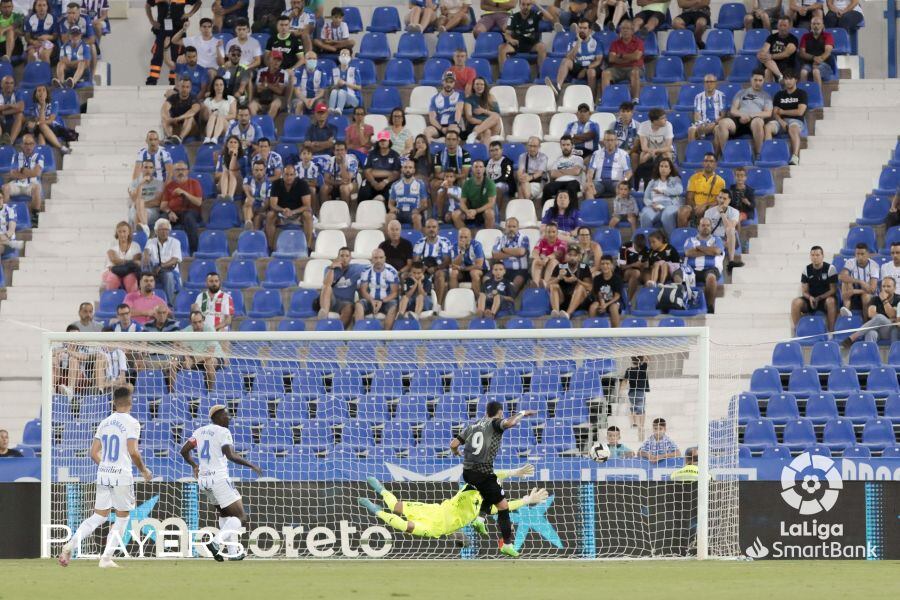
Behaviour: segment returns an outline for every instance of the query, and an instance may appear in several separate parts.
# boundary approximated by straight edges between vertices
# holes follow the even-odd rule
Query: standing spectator
[[[668,235],[675,229],[677,221],[683,218],[688,219],[690,215],[683,205],[683,184],[674,163],[669,158],[664,158],[656,164],[652,178],[645,188],[644,195],[644,207],[640,214],[640,222],[642,227],[648,227],[663,228]]]
[[[200,311],[207,325],[212,326],[214,331],[229,331],[234,314],[234,302],[230,293],[222,290],[220,276],[214,271],[208,274],[206,278],[207,289],[199,293],[191,310]]]
[[[0,60],[11,61],[11,57],[22,54],[23,46],[21,38],[23,30],[24,20],[22,13],[14,12],[14,4],[12,0],[0,0],[0,50],[4,51]]]
[[[672,124],[667,121],[665,109],[655,108],[649,111],[648,120],[640,124],[638,131],[640,142],[640,148],[639,161],[634,173],[634,185],[637,190],[640,181],[646,184],[651,179],[653,170],[657,162],[663,158],[667,158],[674,161],[675,157],[673,144],[674,136]]]
[[[500,135],[502,131],[502,122],[500,114],[499,104],[489,91],[486,80],[481,77],[477,77],[472,84],[472,93],[465,98],[464,113],[470,139],[473,139],[485,145],[489,143],[492,137]]]
[[[388,128],[391,138],[391,148],[400,155],[407,155],[413,150],[413,138],[411,132],[406,126],[406,118],[403,109],[398,107],[393,109],[390,114]]]
[[[548,174],[548,157],[540,151],[541,143],[539,137],[530,137],[526,144],[526,151],[519,156],[516,176],[518,185],[518,198],[536,200],[543,196],[543,186]]]
[[[143,163],[149,160],[153,165],[153,177],[162,182],[166,182],[172,178],[173,165],[170,153],[165,148],[160,145],[160,140],[158,132],[154,130],[149,130],[146,136],[146,146],[138,151],[133,170],[132,179],[136,179],[141,175]]]
[[[49,62],[52,55],[57,37],[56,32],[57,27],[56,18],[49,11],[47,0],[35,0],[32,12],[28,16],[25,22],[25,36],[28,47],[26,51],[28,62],[40,61]],[[156,84],[148,81],[151,86]]]
[[[320,195],[321,202],[339,198],[352,207],[354,203],[351,196],[359,190],[358,184],[359,162],[355,155],[348,152],[345,142],[337,141],[334,146],[334,156],[329,163],[328,168],[324,174],[323,183]]]
[[[681,260],[679,252],[669,244],[666,234],[660,230],[655,230],[649,234],[650,253],[648,257],[649,267],[649,273],[645,283],[649,287],[661,286],[679,269]]]
[[[471,175],[462,186],[459,210],[452,212],[452,220],[456,229],[462,229],[467,224],[472,224],[493,230],[495,224],[496,194],[496,187],[493,181],[487,177],[484,161],[480,160],[474,161]]]
[[[621,221],[627,221],[634,232],[638,227],[638,208],[636,199],[631,195],[631,186],[625,181],[620,181],[616,186],[616,194],[613,204],[613,214],[610,219],[609,224],[609,228],[616,228]]]
[[[82,38],[82,32],[80,27],[74,26],[68,29],[70,39],[60,47],[58,62],[56,68],[56,84],[74,88],[76,84],[82,82],[86,77],[90,79],[91,71],[92,52],[89,46]]]
[[[443,302],[447,289],[447,273],[453,254],[452,246],[447,238],[439,235],[439,226],[436,219],[427,219],[424,228],[424,236],[413,247],[413,259],[423,262],[427,272],[433,279],[439,303]]]
[[[68,325],[67,332],[71,328],[75,328],[80,332],[101,332],[103,328],[102,324],[94,320],[94,304],[89,302],[84,302],[79,305],[78,314],[80,319]]]
[[[380,196],[386,203],[390,193],[391,185],[400,178],[400,164],[401,160],[398,154],[391,149],[390,133],[385,130],[377,133],[377,148],[367,156],[363,174],[365,181],[358,192],[358,201],[370,200]]]
[[[443,32],[467,26],[471,23],[470,10],[471,0],[440,0],[439,5],[440,14],[438,18],[438,31]]]
[[[339,65],[332,70],[332,87],[329,97],[328,105],[331,112],[341,115],[346,107],[357,109],[362,108],[361,86],[359,73],[356,67],[350,65],[351,53],[350,49],[342,49],[338,57]],[[365,112],[363,107],[363,116]]]
[[[765,123],[772,115],[773,104],[770,96],[763,89],[764,77],[761,72],[755,71],[751,78],[749,87],[742,90],[734,97],[730,109],[730,116],[720,120],[716,128],[715,133],[718,148],[723,149],[730,136],[738,137],[745,135],[753,135],[754,152],[758,155],[764,140],[765,130]]]
[[[783,15],[782,8],[783,0],[752,0],[751,9],[744,15],[744,29],[747,30],[758,28],[766,29],[771,31],[772,27],[771,24],[779,19]]]
[[[599,259],[599,272],[593,276],[591,289],[590,304],[588,312],[591,317],[601,316],[608,313],[611,326],[615,328],[620,325],[623,302],[623,283],[621,277],[614,268],[612,256],[604,255]]]
[[[483,286],[483,292],[478,296],[477,305],[477,314],[480,318],[491,319],[514,312],[514,304],[518,289],[506,276],[506,271],[503,262],[495,262],[491,268],[491,277],[487,278]]]
[[[541,221],[541,229],[544,230],[551,224],[557,225],[558,237],[568,245],[577,243],[577,232],[579,220],[579,212],[569,193],[564,190],[560,190],[556,197],[543,215]]]
[[[714,154],[708,153],[704,155],[702,170],[696,172],[689,178],[685,205],[678,212],[678,227],[687,227],[701,217],[707,210],[716,204],[718,195],[725,189],[726,181],[716,172],[717,162]]]
[[[729,189],[729,194],[731,198],[731,206],[738,210],[741,223],[754,217],[756,213],[755,194],[754,189],[747,184],[747,172],[745,167],[736,167],[734,170],[735,182]]]
[[[47,86],[39,85],[32,91],[32,104],[26,112],[27,119],[24,130],[36,137],[36,141],[41,144],[48,144],[64,155],[70,154],[71,150],[68,145],[69,131],[59,113],[59,104],[51,99]],[[65,145],[59,141],[64,141]]]
[[[405,21],[407,25],[406,29],[408,32],[419,33],[423,32],[434,24],[437,20],[439,0],[409,0],[409,10],[406,16]]]
[[[704,282],[704,291],[708,313],[713,314],[719,277],[723,271],[723,257],[725,249],[720,237],[713,235],[713,226],[710,218],[705,217],[699,220],[698,234],[686,240],[683,251],[685,261],[694,271],[697,282]]]
[[[226,138],[236,136],[240,141],[245,152],[249,152],[254,149],[259,140],[263,138],[263,132],[259,125],[251,121],[251,115],[249,107],[245,106],[240,106],[237,110],[237,119],[231,122],[224,133]]]
[[[800,42],[791,32],[791,19],[785,16],[778,19],[777,31],[768,37],[756,56],[765,69],[765,77],[767,81],[781,81],[785,70],[794,70],[796,65],[796,52]]]
[[[390,330],[396,317],[398,305],[399,287],[399,275],[393,267],[386,264],[385,252],[377,247],[372,253],[371,261],[372,265],[361,274],[358,287],[359,299],[355,306],[355,318],[357,322],[361,321],[368,315],[373,315],[384,314],[384,330]]]
[[[441,152],[433,156],[431,188],[431,197],[436,199],[436,214],[440,217],[450,212],[449,208],[444,200],[438,193],[438,189],[443,185],[445,177],[451,173],[453,177],[453,184],[461,187],[468,178],[472,163],[471,154],[460,146],[460,136],[457,130],[450,130],[445,137],[445,147]]]
[[[633,34],[637,23],[637,18],[634,25],[629,20],[622,20],[619,29],[619,37],[611,43],[607,60],[609,65],[602,73],[601,82],[601,95],[610,84],[629,81],[631,94],[635,104],[637,104],[641,86],[640,82],[644,67],[644,45],[642,40]]]
[[[892,344],[900,338],[900,330],[895,326],[900,298],[895,294],[896,282],[892,276],[882,279],[880,291],[877,296],[871,299],[865,311],[866,321],[862,326],[862,330],[852,333],[841,342],[844,347],[849,349],[855,342],[862,338],[867,342],[876,343],[882,340],[890,340]]]
[[[96,377],[95,386],[102,393],[108,394],[112,391],[125,385],[129,368],[125,354],[121,348],[107,346],[99,348],[95,356],[95,373]]]
[[[16,238],[17,214],[15,210],[11,205],[7,203],[4,194],[0,193],[0,255],[4,254],[6,247],[10,245]]]
[[[555,269],[560,263],[565,261],[567,248],[566,242],[559,238],[557,224],[551,223],[544,228],[543,235],[532,251],[531,279],[535,287],[548,287],[548,283]]]
[[[4,429],[0,429],[0,459],[5,458],[10,458],[23,457],[22,452],[17,449],[9,447],[9,436],[8,431]],[[11,5],[12,1],[7,0]]]
[[[201,18],[199,22],[200,35],[186,36],[189,28],[189,21],[184,21],[181,29],[171,38],[171,44],[176,46],[193,47],[197,50],[197,61],[200,66],[207,70],[208,77],[211,81],[217,74],[219,68],[218,57],[220,50],[224,45],[221,39],[214,37],[213,32],[213,21],[209,18]]]
[[[696,43],[699,49],[704,49],[703,34],[710,22],[710,0],[677,0],[677,5],[683,10],[680,14],[672,19],[672,23],[673,29],[686,29],[693,26]]]
[[[637,428],[639,438],[644,438],[645,414],[645,403],[646,393],[650,391],[648,372],[648,361],[646,356],[633,356],[631,360],[631,364],[624,374],[624,379],[628,384],[628,395],[630,406],[631,428]],[[654,420],[654,429],[655,431],[656,420]]]
[[[841,296],[843,303],[840,312],[842,316],[852,316],[852,310],[861,311],[868,306],[873,296],[877,291],[880,272],[879,266],[870,256],[869,251],[865,243],[862,242],[856,245],[854,258],[847,259],[838,277],[841,284]]]
[[[143,255],[143,262],[147,271],[153,274],[164,290],[171,306],[176,306],[176,295],[181,287],[181,283],[179,267],[183,259],[180,241],[171,236],[171,223],[166,219],[162,218],[155,221],[154,229],[156,237],[148,241],[145,247]]]
[[[494,183],[496,189],[498,205],[501,211],[505,210],[507,200],[511,191],[516,192],[515,167],[512,161],[503,154],[503,144],[499,141],[492,141],[489,146],[489,159],[486,165],[486,171],[487,175]]]
[[[411,265],[408,276],[403,279],[400,296],[398,313],[406,318],[413,318],[418,321],[423,311],[431,311],[433,307],[433,301],[431,296],[433,288],[433,283],[431,279],[426,273],[424,263],[417,261]],[[413,310],[407,310],[411,302]]]
[[[593,35],[590,22],[586,19],[582,19],[578,24],[576,38],[570,45],[566,55],[558,69],[555,82],[549,77],[545,77],[545,83],[552,88],[557,96],[571,73],[576,79],[586,79],[587,83],[591,90],[592,95],[597,93],[597,82],[598,76],[601,72],[601,66],[604,58],[602,46]],[[606,71],[602,74],[605,78]],[[612,54],[609,61],[612,62]]]
[[[607,428],[606,443],[610,453],[610,458],[616,459],[623,458],[634,458],[634,452],[627,446],[621,442],[621,432],[618,426],[612,425]]]
[[[577,311],[588,307],[592,283],[590,270],[581,264],[581,253],[579,247],[576,245],[567,247],[565,262],[556,265],[547,283],[550,290],[551,314],[553,318],[561,317],[567,319]]]
[[[266,164],[262,161],[253,161],[251,168],[251,174],[243,179],[243,189],[245,197],[243,208],[244,228],[258,230],[262,228],[266,215],[269,210],[272,183],[266,176]]]
[[[586,198],[600,198],[614,196],[619,183],[623,182],[628,183],[632,176],[631,163],[629,155],[626,151],[618,147],[618,141],[615,133],[611,131],[606,131],[603,137],[603,150],[593,153],[587,167],[585,189],[584,194]]]
[[[248,12],[249,0],[214,0],[212,5],[213,23],[215,30],[220,32],[226,29],[234,29],[239,20],[247,20],[249,17]]]
[[[343,20],[344,12],[342,8],[336,6],[331,9],[331,19],[323,24],[320,34],[313,42],[314,48],[320,52],[330,54],[337,54],[343,49],[352,49],[354,46],[354,41],[350,38],[350,34],[348,26]]]
[[[353,315],[355,298],[360,276],[365,267],[358,264],[351,264],[351,252],[349,248],[343,246],[338,253],[338,257],[326,270],[319,302],[320,309],[318,313],[318,319],[328,318],[330,312],[337,312],[345,329],[349,327]]]
[[[581,183],[584,178],[585,165],[582,158],[574,154],[574,145],[570,136],[564,134],[560,140],[561,155],[556,158],[550,168],[550,181],[544,186],[542,199],[545,201],[555,196],[562,191],[566,191],[570,200],[574,206],[581,189]]]
[[[428,193],[428,187],[426,183],[416,177],[414,163],[409,160],[404,160],[401,167],[401,178],[391,185],[388,197],[388,210],[386,216],[386,225],[396,220],[403,224],[412,225],[414,230],[422,231],[423,219],[429,210]]]
[[[784,70],[782,82],[783,89],[777,92],[773,100],[773,119],[766,124],[766,139],[770,139],[782,133],[787,133],[790,139],[791,149],[792,154],[790,160],[791,165],[799,165],[799,155],[801,138],[808,102],[807,91],[797,88],[797,79],[795,73],[791,70]]]
[[[792,301],[791,308],[792,323],[795,329],[803,314],[812,314],[818,312],[826,312],[827,331],[833,331],[838,312],[837,307],[837,295],[838,273],[834,266],[824,261],[824,250],[819,246],[813,246],[810,251],[811,264],[807,265],[801,276],[802,295]]]
[[[141,255],[140,245],[133,241],[133,234],[131,226],[126,221],[122,221],[117,224],[114,239],[106,253],[107,257],[106,270],[103,274],[103,280],[106,290],[116,290],[122,288],[131,293],[138,289],[137,275],[140,271]]]
[[[160,211],[176,228],[185,231],[188,238],[190,248],[192,255],[197,249],[201,216],[201,208],[203,201],[203,192],[199,181],[188,176],[188,168],[186,163],[180,161],[175,164],[173,180],[168,182],[163,189]]]
[[[519,10],[513,13],[508,27],[502,30],[505,42],[498,48],[498,61],[501,72],[507,57],[512,54],[521,53],[536,53],[538,65],[542,64],[547,54],[547,48],[541,41],[540,23],[543,19],[551,22],[555,20],[552,15],[547,9],[531,0],[519,0]]]
[[[652,33],[655,29],[666,22],[670,0],[666,0],[659,2],[653,2],[653,0],[637,0],[635,4],[642,9],[634,15],[634,22],[633,26],[636,31],[642,30],[647,33]]]
[[[314,118],[307,129],[306,139],[301,146],[301,149],[307,149],[315,155],[328,155],[332,154],[337,135],[336,127],[332,124],[327,122],[328,114],[327,106],[323,103],[319,102],[315,107]]]
[[[502,31],[506,29],[509,22],[510,15],[516,4],[516,0],[480,0],[481,16],[474,27],[473,34],[476,38],[482,33],[496,28]]]
[[[4,197],[9,198],[16,196],[27,196],[31,199],[29,204],[31,212],[32,225],[35,229],[38,225],[39,213],[42,209],[42,185],[41,181],[44,165],[44,156],[36,151],[36,145],[34,136],[26,133],[22,137],[21,150],[16,153],[12,161],[12,168],[7,174],[8,182],[3,185],[3,191]]]
[[[294,94],[295,98],[294,114],[299,115],[313,111],[320,105],[328,107],[323,103],[324,99],[327,79],[325,72],[318,68],[317,54],[313,51],[306,51],[305,62],[302,68],[298,68],[295,72]]]
[[[365,162],[367,155],[371,152],[373,145],[374,128],[365,122],[366,110],[363,106],[358,106],[354,109],[352,121],[345,130],[345,139],[346,145],[349,151],[356,156],[359,161]]]
[[[428,119],[428,125],[424,132],[429,143],[435,139],[447,136],[451,130],[459,134],[463,123],[463,95],[454,89],[456,81],[454,73],[448,70],[443,76],[441,89],[431,98]]]
[[[250,26],[246,19],[241,18],[236,20],[234,30],[236,36],[226,43],[225,50],[226,55],[233,47],[241,48],[240,63],[246,70],[251,71],[260,66],[263,53],[262,49],[258,41],[250,35]],[[220,57],[220,61],[224,63],[224,57]]]
[[[638,456],[647,460],[654,464],[669,458],[677,458],[679,455],[678,447],[666,433],[666,420],[662,418],[655,418],[652,422],[652,434],[642,445],[639,451]]]
[[[863,20],[863,14],[861,5],[859,0],[826,0],[828,11],[825,15],[824,20],[825,25],[830,28],[841,28],[852,32],[858,29]]]
[[[518,219],[511,217],[506,220],[504,235],[500,236],[492,249],[492,257],[496,264],[504,264],[504,275],[515,287],[516,292],[521,289],[529,277],[528,262],[531,249],[528,236],[520,232]],[[516,293],[511,295],[515,297]]]
[[[277,51],[282,52],[283,57],[282,68],[290,70],[305,60],[304,55],[306,50],[311,48],[311,43],[305,28],[302,33],[295,35],[291,32],[291,17],[284,15],[279,16],[276,25],[276,33],[269,38],[266,45],[267,54]]]
[[[131,316],[131,309],[126,303],[120,303],[116,309],[116,318],[106,327],[104,331],[109,332],[139,332],[143,331],[143,327],[133,320]]]
[[[448,68],[447,72],[451,73],[455,76],[454,89],[464,97],[472,94],[472,85],[477,75],[475,69],[467,65],[467,60],[468,56],[465,48],[457,48],[453,54],[453,64]]]
[[[584,160],[585,165],[588,165],[593,154],[599,147],[601,139],[601,131],[598,123],[590,119],[591,113],[591,108],[587,103],[583,103],[578,106],[576,114],[576,119],[567,125],[564,133],[572,138],[574,146],[573,153]]]
[[[191,79],[181,79],[178,85],[178,92],[169,96],[162,105],[161,113],[162,127],[167,143],[179,144],[198,126],[196,117],[200,110],[200,105],[196,98],[191,92]]]
[[[278,115],[282,107],[288,104],[291,87],[291,73],[282,67],[283,53],[279,50],[274,50],[267,55],[267,67],[258,70],[256,82],[255,95],[249,106],[252,115],[256,115],[267,106],[267,114],[274,120]]]
[[[140,281],[138,289],[129,293],[125,297],[124,302],[130,307],[133,320],[142,325],[148,322],[153,315],[154,309],[157,305],[166,305],[165,301],[155,293],[156,280],[153,274],[149,272],[145,272],[140,275]]]
[[[186,0],[182,2],[170,2],[163,0],[146,0],[145,12],[155,39],[151,52],[152,53],[149,72],[145,85],[156,85],[160,77],[166,48],[169,47],[170,60],[173,65],[178,57],[179,47],[175,44],[170,44],[171,39],[183,28],[183,24],[200,9],[202,2],[195,0]],[[169,69],[169,84],[175,84],[175,76],[174,69]],[[190,13],[184,13],[188,5],[192,6]],[[153,7],[157,8],[155,20],[152,11]],[[41,3],[46,0],[36,0]]]
[[[649,260],[650,252],[645,235],[640,233],[633,236],[630,244],[623,244],[620,249],[618,264],[619,270],[622,274],[624,281],[627,285],[629,298],[634,298],[639,284],[646,281],[649,276]]]
[[[275,248],[276,236],[276,227],[281,227],[289,225],[302,227],[307,241],[308,248],[313,248],[313,219],[312,198],[310,190],[306,181],[297,177],[296,169],[294,165],[289,164],[284,166],[282,178],[274,182],[272,186],[270,204],[271,208],[266,217],[266,234],[271,248]]]
[[[688,129],[688,138],[689,142],[702,139],[715,132],[718,123],[726,114],[727,110],[724,93],[717,89],[717,80],[714,74],[709,73],[704,76],[704,90],[696,95],[694,99],[693,118],[693,123]],[[718,140],[714,138],[714,146]],[[722,150],[715,147],[716,152]]]
[[[0,120],[0,129],[2,133],[0,137],[0,144],[7,145],[14,143],[21,131],[24,123],[24,101],[15,88],[15,80],[11,75],[5,75],[0,82]]]
[[[205,97],[207,94],[210,77],[208,71],[198,63],[199,58],[197,49],[192,46],[186,46],[183,55],[179,58],[184,60],[176,64],[175,71],[178,79],[190,79],[192,83],[191,93],[199,99]]]
[[[242,51],[240,46],[235,45],[229,49],[221,66],[218,71],[219,76],[221,76],[226,83],[226,90],[229,95],[234,96],[239,106],[245,106],[249,102],[250,94],[252,87],[252,71],[248,70],[241,62]]]
[[[801,67],[800,80],[805,83],[811,74],[815,83],[821,87],[824,81],[831,80],[834,74],[829,61],[831,57],[835,43],[832,34],[824,30],[823,18],[817,16],[811,20],[810,31],[805,33],[801,36],[798,54]]]
[[[450,265],[449,280],[450,289],[458,288],[460,283],[470,282],[476,298],[480,294],[482,281],[488,270],[488,265],[482,244],[477,240],[473,239],[471,230],[466,227],[459,228],[457,246],[453,251],[453,258]]]
[[[235,98],[227,93],[225,81],[222,77],[216,76],[212,81],[208,95],[204,100],[201,109],[201,119],[206,121],[204,144],[216,144],[218,140],[226,130],[230,122],[235,119],[237,112],[237,104]]]
[[[384,251],[387,263],[400,273],[405,273],[409,270],[413,257],[413,247],[412,243],[401,235],[402,230],[400,222],[396,220],[391,220],[386,227],[386,238],[378,247]]]
[[[220,197],[224,200],[231,201],[249,169],[248,168],[248,158],[245,154],[239,139],[235,136],[231,136],[226,139],[224,150],[219,155],[216,167],[215,178],[219,188]]]

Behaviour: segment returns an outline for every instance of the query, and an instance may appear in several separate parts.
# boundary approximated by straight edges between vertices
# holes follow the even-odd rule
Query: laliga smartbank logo
[[[798,456],[782,469],[781,477],[782,489],[781,495],[783,500],[802,515],[813,515],[831,510],[835,504],[843,484],[841,476],[834,463],[830,458],[805,452]]]

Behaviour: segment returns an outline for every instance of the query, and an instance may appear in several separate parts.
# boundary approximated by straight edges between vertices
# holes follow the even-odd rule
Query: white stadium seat
[[[370,259],[372,255],[373,250],[377,248],[385,239],[382,231],[378,230],[364,230],[359,231],[355,239],[354,248],[352,254],[353,258],[366,259]]]
[[[376,200],[369,200],[359,203],[356,212],[356,219],[352,224],[352,229],[359,230],[380,229],[384,226],[386,218],[386,211],[384,202]]]
[[[426,122],[424,116],[421,115],[406,113],[406,126],[410,133],[413,139],[417,136],[423,133],[426,127]]]
[[[480,229],[475,236],[475,240],[481,243],[486,256],[489,260],[491,254],[491,250],[497,241],[497,240],[503,233],[498,229]]]
[[[540,230],[535,228],[528,228],[526,229],[520,229],[520,233],[528,238],[529,242],[529,246],[532,250],[537,244],[541,238]]]
[[[612,113],[601,112],[591,114],[590,120],[595,122],[599,125],[601,132],[608,130],[616,121],[616,115]]]
[[[407,114],[427,115],[429,111],[431,99],[437,94],[437,89],[432,86],[417,86],[412,90],[409,101],[409,105],[405,109]]]
[[[541,219],[543,219],[543,217],[548,211],[554,203],[556,201],[552,198],[550,198],[543,203],[541,210]]]
[[[348,203],[341,201],[326,201],[321,205],[317,221],[315,228],[321,230],[343,230],[350,226],[351,220]]]
[[[505,138],[510,142],[526,142],[530,137],[535,136],[539,138],[543,138],[543,132],[541,118],[538,114],[532,114],[520,113],[515,116],[512,127],[512,132]]]
[[[347,246],[346,238],[343,231],[337,230],[325,230],[319,232],[315,241],[315,248],[310,256],[313,258],[336,259],[340,248]]]
[[[516,92],[514,88],[510,86],[496,85],[489,90],[499,105],[501,115],[515,114],[519,112],[519,107]]]
[[[554,92],[549,86],[543,85],[534,85],[527,88],[525,99],[525,106],[520,109],[520,112],[525,113],[543,114],[545,113],[552,114],[557,112],[556,99]]]
[[[544,153],[548,159],[548,166],[552,166],[556,159],[561,156],[562,153],[559,142],[542,142],[540,151]]]
[[[508,201],[505,213],[505,219],[515,218],[518,220],[520,229],[535,227],[539,227],[539,222],[535,214],[534,204],[531,200],[523,199],[513,199]]]
[[[387,128],[388,126],[388,120],[385,115],[375,114],[367,114],[364,118],[364,123],[372,126],[373,129],[376,133]]]
[[[564,92],[562,104],[557,109],[562,112],[577,112],[578,105],[584,103],[591,107],[595,105],[593,94],[589,86],[576,84],[567,86]]]
[[[330,266],[332,261],[327,259],[310,259],[304,266],[303,278],[299,285],[301,288],[310,289],[321,289],[322,287],[326,268]]]
[[[543,141],[548,142],[558,142],[564,133],[568,124],[577,120],[575,114],[567,112],[560,112],[553,115],[548,126],[548,133],[544,136]]]
[[[442,317],[447,318],[467,318],[474,314],[476,309],[476,303],[474,294],[471,289],[456,288],[448,291],[445,298],[444,309],[438,314]]]

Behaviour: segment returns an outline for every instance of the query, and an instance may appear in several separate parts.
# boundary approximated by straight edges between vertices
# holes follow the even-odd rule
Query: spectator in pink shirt
[[[127,294],[125,298],[125,303],[131,307],[133,320],[142,326],[154,317],[154,310],[156,306],[166,304],[164,300],[155,294],[155,277],[152,273],[146,272],[140,276],[140,285],[139,290]]]
[[[554,222],[545,226],[544,235],[532,251],[532,266],[531,271],[532,279],[536,287],[546,287],[549,280],[556,266],[566,260],[567,243],[558,237],[558,227]]]

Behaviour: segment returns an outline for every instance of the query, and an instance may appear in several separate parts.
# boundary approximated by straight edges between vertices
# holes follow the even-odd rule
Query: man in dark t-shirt
[[[587,303],[591,287],[591,276],[590,269],[581,264],[581,250],[576,244],[568,248],[566,255],[566,262],[555,267],[550,279],[551,317],[568,317]],[[568,310],[560,310],[561,306]]]
[[[818,312],[825,312],[829,332],[833,331],[838,309],[836,300],[838,276],[836,268],[832,265],[824,261],[824,250],[819,246],[813,246],[810,251],[811,264],[807,265],[801,276],[802,296],[793,301],[791,307],[792,320],[795,327],[803,314],[810,314]]]
[[[302,61],[306,50],[304,46],[304,42],[302,37],[292,35],[290,31],[290,17],[283,15],[278,18],[277,26],[277,33],[269,38],[266,44],[265,52],[270,53],[275,50],[281,50],[283,57],[282,68],[287,69],[292,69],[300,61]]]
[[[773,118],[765,126],[767,141],[777,135],[785,133],[789,136],[791,144],[791,154],[790,165],[799,165],[799,154],[801,139],[805,116],[808,105],[808,97],[806,91],[797,87],[797,77],[792,69],[784,69],[783,74],[783,89],[776,93],[773,99]]]
[[[312,249],[313,219],[312,204],[310,188],[305,180],[297,177],[295,166],[290,163],[284,166],[282,178],[277,180],[272,184],[270,200],[272,209],[267,213],[266,224],[266,233],[270,248],[275,248],[276,228],[289,227],[293,228],[302,227],[306,236],[308,248]]]
[[[766,69],[765,77],[767,81],[781,81],[784,70],[789,69],[794,70],[796,65],[796,53],[800,42],[791,32],[791,19],[785,16],[779,19],[776,33],[771,34],[767,39],[757,55],[758,59]]]
[[[0,429],[0,459],[4,458],[23,457],[23,454],[18,450],[13,448],[9,448],[9,436],[7,430]]]
[[[895,293],[896,280],[889,276],[882,279],[880,293],[871,299],[864,314],[868,320],[863,324],[862,329],[850,335],[841,342],[844,347],[849,348],[856,341],[863,338],[868,342],[876,343],[881,340],[897,341],[900,336],[900,331],[893,325],[896,321],[900,299]]]
[[[505,41],[498,49],[498,61],[501,71],[508,56],[517,53],[537,53],[537,65],[542,64],[547,54],[546,47],[541,41],[540,25],[543,18],[553,23],[554,17],[545,8],[531,0],[519,0],[519,10],[511,16],[509,24],[503,34]]]
[[[600,272],[594,276],[592,283],[592,302],[589,308],[589,315],[593,317],[608,314],[612,327],[618,327],[621,319],[622,296],[623,292],[623,282],[619,274],[614,270],[611,256],[604,256],[600,259],[599,266]]]
[[[401,236],[401,223],[396,219],[389,222],[386,229],[387,233],[386,239],[378,247],[385,252],[386,259],[386,263],[392,266],[401,274],[407,272],[412,261],[413,257],[413,246],[411,242]]]

